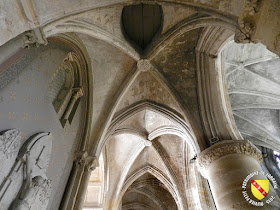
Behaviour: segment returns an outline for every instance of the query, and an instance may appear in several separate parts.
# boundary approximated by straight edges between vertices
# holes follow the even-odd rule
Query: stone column
[[[90,157],[87,157],[86,163],[80,186],[79,185],[79,190],[77,196],[76,202],[74,208],[74,209],[79,210],[81,210],[83,207],[86,196],[86,195],[88,184],[92,171],[96,169],[99,165],[97,157],[93,156],[88,156]]]
[[[84,95],[83,91],[84,90],[80,87],[76,88],[73,88],[72,91],[72,95],[70,101],[67,106],[65,112],[64,112],[62,117],[61,120],[60,120],[63,126],[65,125],[70,115],[75,104],[78,99]]]
[[[77,195],[77,189],[79,188],[84,170],[85,169],[86,159],[88,157],[87,152],[79,152],[81,153],[77,153],[76,156],[72,169],[69,179],[67,183],[66,189],[65,189],[62,201],[60,205],[60,210],[69,210],[74,208],[75,202]]]
[[[199,170],[204,177],[208,179],[215,202],[218,210],[226,210],[237,209],[241,210],[254,209],[276,209],[278,208],[268,204],[266,204],[262,207],[257,207],[250,204],[245,199],[242,192],[242,183],[249,174],[256,171],[262,171],[260,164],[262,160],[262,154],[253,144],[246,140],[229,140],[227,141],[223,141],[216,143],[199,154],[197,163]],[[257,201],[251,193],[251,184],[249,179],[246,190],[251,198]],[[253,176],[253,179],[268,179],[263,175]],[[274,193],[276,197],[275,191],[271,185],[268,195],[269,197]]]

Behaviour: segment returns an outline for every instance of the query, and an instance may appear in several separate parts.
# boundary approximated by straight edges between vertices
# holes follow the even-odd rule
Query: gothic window
[[[61,66],[56,70],[52,76],[49,86],[48,91],[50,101],[51,100],[54,107],[59,117],[62,127],[66,127],[65,126],[67,122],[71,123],[80,100],[80,97],[83,96],[83,91],[80,76],[80,71],[76,54],[72,52],[67,55],[67,56],[64,60]]]

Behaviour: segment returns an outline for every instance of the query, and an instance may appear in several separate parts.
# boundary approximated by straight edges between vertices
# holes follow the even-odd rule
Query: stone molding
[[[224,140],[213,145],[202,152],[198,155],[198,160],[197,165],[198,169],[203,176],[206,177],[206,172],[210,165],[215,161],[225,156],[235,154],[247,155],[252,157],[256,159],[257,161],[261,162],[262,160],[262,153],[248,140]]]
[[[86,161],[86,169],[90,172],[96,169],[99,165],[98,158],[95,156],[89,156]]]
[[[227,89],[225,85],[225,74],[221,60],[222,58],[219,53],[221,52],[223,45],[229,41],[234,33],[233,30],[231,30],[215,26],[208,26],[203,31],[199,39],[196,49],[197,74],[198,80],[198,93],[201,118],[207,139],[219,138],[220,139],[230,139],[234,140],[243,139],[236,125],[233,115]]]

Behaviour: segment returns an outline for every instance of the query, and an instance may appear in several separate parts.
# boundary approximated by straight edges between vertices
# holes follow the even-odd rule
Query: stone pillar
[[[66,188],[64,192],[63,198],[59,209],[64,210],[69,210],[74,208],[75,203],[77,195],[77,190],[75,189],[78,189],[80,185],[83,173],[85,166],[86,159],[88,156],[87,157],[87,152],[81,152],[76,154],[76,158],[74,161],[74,163],[72,169]]]
[[[93,156],[89,156],[86,161],[86,165],[85,166],[84,171],[79,189],[77,196],[76,202],[74,208],[74,209],[78,210],[82,210],[86,196],[86,195],[88,184],[92,171],[96,169],[99,165],[97,157]]]
[[[199,170],[204,177],[208,179],[215,202],[218,210],[244,209],[276,209],[278,208],[265,203],[263,207],[257,207],[250,204],[245,199],[242,192],[242,183],[249,174],[256,171],[262,171],[260,164],[262,157],[261,153],[253,144],[248,141],[238,140],[230,140],[226,141],[223,141],[216,143],[199,154],[197,163]],[[251,198],[257,201],[251,193],[251,185],[250,179],[246,190]],[[253,179],[267,179],[264,175],[253,176]],[[267,196],[274,194],[276,195],[272,185]]]
[[[61,119],[60,120],[63,126],[64,128],[64,126],[68,120],[74,106],[77,100],[84,95],[83,91],[84,90],[80,87],[76,88],[73,88],[72,91],[72,95],[70,101],[67,106],[65,110]]]

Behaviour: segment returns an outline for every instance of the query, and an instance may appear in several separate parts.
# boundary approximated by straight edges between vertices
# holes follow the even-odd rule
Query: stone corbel
[[[39,28],[35,28],[35,29],[28,31],[24,32],[22,35],[23,44],[23,48],[29,49],[33,47],[38,47],[42,45],[46,45],[48,43],[46,38],[41,29]]]
[[[88,156],[86,160],[86,171],[87,169],[90,173],[91,172],[96,169],[99,165],[98,158],[95,156]]]
[[[83,151],[81,152],[77,152],[75,155],[74,163],[78,166],[82,166],[85,165],[87,157],[88,157],[88,155],[87,151]]]
[[[89,171],[93,171],[95,168],[99,166],[98,158],[95,156],[89,156],[87,152],[88,151],[81,151],[83,152],[78,152],[76,153],[76,157],[74,161],[74,163],[78,166],[85,166],[85,169]]]

